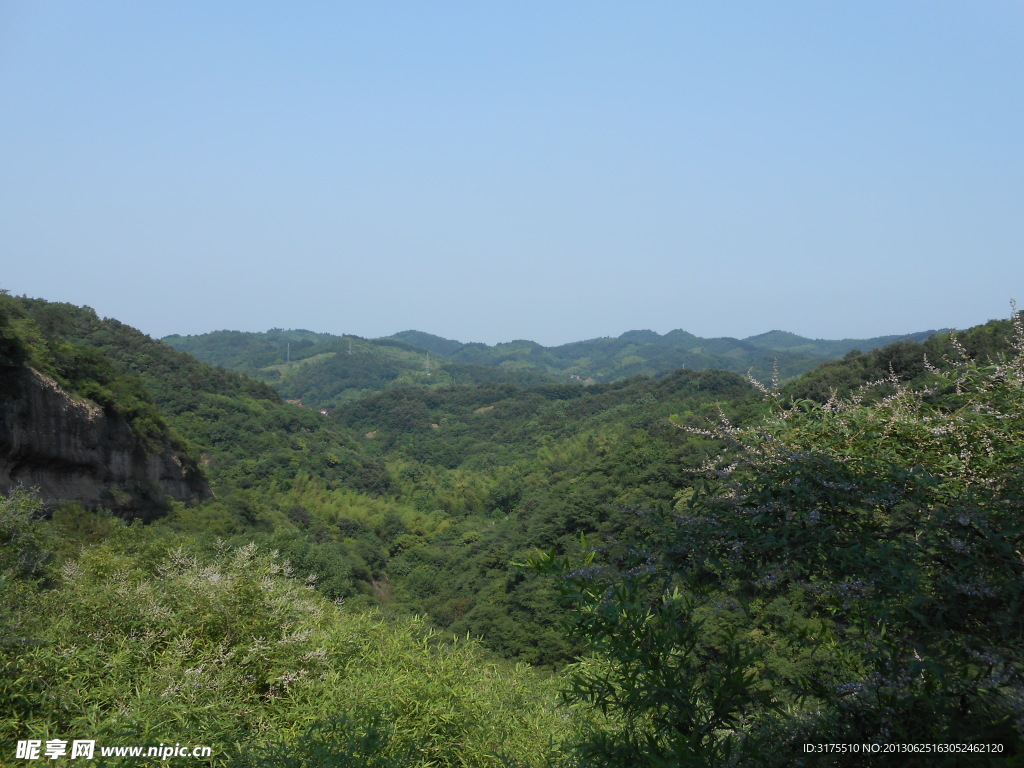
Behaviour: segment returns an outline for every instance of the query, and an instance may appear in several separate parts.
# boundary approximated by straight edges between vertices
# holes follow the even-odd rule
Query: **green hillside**
[[[452,361],[428,349],[418,348],[396,339],[369,340],[354,336],[337,336],[300,331],[271,330],[265,333],[222,331],[196,336],[168,336],[163,342],[209,363],[268,382],[287,399],[300,401],[311,408],[329,408],[390,387],[407,385],[439,387],[452,385],[508,381],[528,385],[552,380],[547,375],[535,371],[499,372],[490,368]]]
[[[841,356],[852,350],[870,350],[901,339],[922,340],[936,332],[928,331],[908,335],[864,339],[830,340],[810,339],[779,331],[775,331],[741,340],[727,337],[703,339],[678,329],[662,335],[649,330],[628,331],[617,338],[600,338],[547,348],[530,341],[516,341],[494,345],[467,344],[455,349],[455,342],[412,332],[391,336],[415,345],[418,340],[431,345],[431,349],[453,360],[514,370],[541,370],[551,374],[577,376],[581,378],[608,381],[638,375],[659,376],[680,368],[729,370],[744,374],[751,372],[758,378],[770,378],[777,363],[781,377],[790,378],[809,370],[823,360]]]
[[[652,331],[630,331],[616,338],[601,338],[548,348],[526,339],[497,344],[463,343],[417,331],[404,331],[383,340],[275,329],[262,334],[222,331],[195,336],[168,336],[164,341],[205,361],[267,381],[288,399],[296,399],[315,408],[332,407],[393,386],[414,385],[442,386],[503,381],[527,386],[556,381],[608,382],[640,375],[659,377],[681,368],[697,370],[722,369],[770,381],[776,370],[785,380],[810,370],[824,360],[835,358],[854,350],[867,351],[898,340],[923,340],[935,332],[854,340],[812,340],[777,330],[747,339],[719,338],[703,339],[678,329],[662,336]]]
[[[160,504],[145,526],[75,504],[42,505],[29,489],[12,489],[0,502],[0,732],[4,750],[19,740],[88,733],[100,743],[190,742],[214,746],[210,765],[527,766],[763,766],[884,764],[881,753],[814,754],[803,744],[985,744],[990,751],[957,752],[948,765],[1013,765],[1024,761],[1024,564],[1024,327],[1020,318],[857,353],[834,341],[828,352],[844,355],[771,391],[735,371],[685,369],[591,383],[549,378],[561,352],[534,344],[464,345],[443,357],[438,338],[371,341],[296,331],[196,337],[223,366],[257,366],[265,382],[210,365],[86,308],[0,295],[0,366],[39,366],[74,392],[177,444],[209,482],[214,498]],[[642,331],[582,344],[591,355],[671,349],[727,357],[746,347],[810,351],[816,343],[776,331],[745,342]],[[336,388],[330,414],[288,404],[274,388],[314,370],[326,381],[362,353],[361,387]],[[942,765],[949,752],[901,755],[901,765]],[[373,370],[397,372],[383,387],[372,384]]]

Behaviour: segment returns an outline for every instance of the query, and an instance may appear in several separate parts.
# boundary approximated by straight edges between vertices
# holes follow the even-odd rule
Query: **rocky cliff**
[[[36,488],[45,501],[78,501],[90,507],[105,506],[123,517],[150,519],[162,513],[168,498],[191,503],[213,495],[196,463],[169,444],[155,445],[138,434],[124,417],[65,391],[56,381],[28,367],[0,367],[0,493],[20,485]]]

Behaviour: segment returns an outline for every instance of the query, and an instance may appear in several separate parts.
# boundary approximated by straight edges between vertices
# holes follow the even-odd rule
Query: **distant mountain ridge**
[[[609,381],[639,375],[661,376],[680,368],[729,370],[769,378],[777,364],[780,377],[787,379],[800,375],[826,360],[835,359],[855,350],[865,352],[899,341],[923,341],[941,330],[932,330],[864,339],[812,339],[788,332],[775,330],[743,339],[728,337],[705,338],[677,329],[662,335],[650,330],[630,330],[616,338],[606,337],[547,347],[525,339],[492,345],[476,343],[465,344],[416,331],[406,331],[387,337],[444,356],[449,360],[510,370],[536,370],[551,374],[598,381]]]
[[[528,344],[541,349],[560,350],[615,341],[642,344],[652,344],[690,349],[709,346],[720,348],[724,345],[746,345],[776,351],[801,351],[824,359],[839,356],[856,349],[863,351],[905,340],[921,341],[932,335],[950,330],[947,328],[861,339],[813,339],[786,331],[774,330],[741,339],[730,337],[701,338],[679,328],[662,334],[646,329],[627,331],[617,337],[600,337],[547,347],[529,340],[517,340],[490,345],[475,342],[466,343],[415,330],[403,331],[384,338],[398,340],[415,347],[448,356],[455,354],[464,347],[502,348],[508,345]]]
[[[630,330],[616,338],[605,337],[546,347],[528,339],[490,345],[476,342],[466,343],[411,329],[378,339],[295,330],[273,329],[263,333],[220,331],[194,336],[169,335],[162,341],[199,359],[267,381],[287,398],[303,400],[308,406],[329,407],[398,385],[440,386],[501,381],[526,385],[569,380],[585,383],[615,381],[639,375],[662,376],[679,369],[724,369],[769,380],[777,369],[781,379],[791,379],[827,361],[856,350],[865,352],[900,340],[921,341],[940,331],[933,330],[865,339],[812,339],[777,330],[742,339],[727,337],[703,338],[679,329],[662,335],[650,330]]]

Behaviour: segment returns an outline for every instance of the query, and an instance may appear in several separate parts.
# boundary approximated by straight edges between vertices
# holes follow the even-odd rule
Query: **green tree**
[[[914,744],[991,743],[1000,753],[903,755],[905,765],[982,765],[1024,760],[1024,428],[1024,326],[1015,314],[1011,358],[979,365],[965,353],[943,372],[925,362],[927,377],[919,388],[888,380],[886,397],[872,399],[865,390],[827,403],[795,402],[753,428],[736,428],[726,420],[706,435],[728,440],[732,448],[707,466],[704,484],[680,494],[675,507],[641,515],[632,537],[591,550],[584,564],[549,554],[535,558],[537,567],[561,574],[564,596],[574,608],[572,632],[590,643],[594,654],[571,669],[566,695],[618,716],[620,728],[597,732],[580,747],[586,763],[597,765],[782,765],[817,759],[800,753],[803,743]],[[888,755],[822,756],[821,764],[869,764]]]

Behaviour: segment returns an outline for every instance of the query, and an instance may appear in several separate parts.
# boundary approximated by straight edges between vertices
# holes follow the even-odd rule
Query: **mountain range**
[[[297,331],[209,334],[189,340],[237,371],[214,366],[89,309],[0,293],[0,597],[1,739],[12,745],[26,734],[87,732],[99,742],[178,739],[184,722],[194,743],[225,745],[225,767],[289,766],[614,766],[603,756],[584,764],[573,756],[620,748],[622,728],[639,724],[638,753],[619,765],[679,764],[678,728],[704,702],[727,702],[709,738],[733,740],[761,757],[741,764],[777,768],[806,743],[867,743],[881,732],[910,745],[982,739],[1020,763],[1019,691],[1024,689],[1022,626],[1024,331],[1023,316],[856,353],[878,341],[816,342],[776,331],[746,340],[698,340],[688,334],[637,332],[551,349],[534,344],[470,345],[414,332],[373,340]],[[683,369],[619,378],[627,351],[655,370],[684,344],[740,363],[744,352],[775,357],[840,355],[766,393],[735,371]],[[292,391],[339,400],[325,415],[290,401]],[[587,351],[591,372],[610,378],[590,383],[565,368]],[[604,690],[623,696],[604,711]]]
[[[857,350],[865,352],[900,341],[921,341],[939,332],[934,330],[864,339],[812,339],[776,330],[743,339],[727,337],[703,338],[679,329],[662,335],[650,330],[632,330],[614,338],[606,337],[549,347],[525,339],[496,344],[466,343],[411,329],[378,339],[296,330],[273,329],[264,333],[221,331],[191,336],[170,335],[162,341],[203,361],[269,382],[286,397],[314,407],[333,407],[379,390],[403,384],[439,386],[507,381],[526,386],[571,380],[582,384],[620,380],[639,375],[660,377],[679,369],[733,371],[767,381],[777,375],[784,381],[800,375],[822,363]]]

